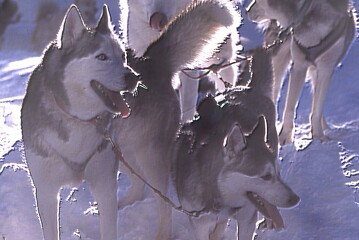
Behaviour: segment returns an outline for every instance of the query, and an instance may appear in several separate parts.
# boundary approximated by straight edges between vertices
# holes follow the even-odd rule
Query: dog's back
[[[246,130],[253,128],[253,124],[260,115],[265,116],[268,124],[268,142],[275,153],[277,155],[278,144],[278,140],[276,128],[276,115],[275,104],[272,99],[273,89],[273,77],[271,52],[263,48],[257,48],[246,53],[247,59],[241,66],[239,72],[240,72],[237,85],[241,86],[245,85],[248,89],[241,91],[228,92],[226,97],[230,99],[233,104],[239,104],[246,108],[249,114],[244,115],[247,117],[242,117],[241,122],[245,127]]]

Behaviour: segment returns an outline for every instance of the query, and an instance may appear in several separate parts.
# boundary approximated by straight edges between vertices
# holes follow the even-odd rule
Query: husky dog
[[[164,26],[174,18],[179,13],[185,9],[193,0],[122,0],[128,2],[129,8],[128,20],[123,18],[127,16],[122,16],[123,21],[127,24],[127,34],[129,47],[135,50],[136,55],[141,56],[153,40],[157,39]],[[182,117],[183,122],[192,120],[195,113],[199,85],[199,81],[191,78],[180,71],[177,77],[176,76],[174,86],[179,89]],[[239,40],[238,34],[236,28],[240,25],[239,20],[234,26],[230,35],[217,53],[208,61],[196,64],[197,67],[199,64],[203,67],[207,67],[213,64],[221,64],[233,61],[236,57],[237,44]],[[223,90],[225,87],[222,80],[232,85],[237,75],[237,68],[230,66],[220,71],[221,80],[215,75],[211,73],[211,79],[216,82],[217,89]],[[194,77],[200,75],[194,71],[188,74]]]
[[[22,15],[18,12],[18,8],[17,3],[12,0],[1,0],[0,3],[0,48],[2,44],[2,37],[5,32],[6,29],[9,24],[13,24],[19,21],[21,16]]]
[[[289,49],[292,62],[292,66],[290,72],[289,85],[283,118],[283,124],[279,138],[281,144],[285,144],[291,141],[293,129],[293,121],[295,110],[305,79],[307,72],[312,80],[313,92],[313,96],[311,116],[311,130],[312,138],[323,140],[329,139],[323,133],[328,127],[323,116],[323,109],[324,103],[334,70],[348,50],[355,33],[355,11],[350,0],[339,1],[327,0],[320,1],[304,0],[299,1],[295,0],[253,0],[247,9],[249,19],[256,22],[268,19],[276,19],[287,33],[291,31]],[[275,81],[277,93],[274,93],[274,97],[278,97],[278,92],[280,88],[282,76],[277,75]],[[284,73],[287,67],[284,60],[283,65],[277,64],[274,67],[279,69],[275,72]]]
[[[266,93],[271,81],[271,71],[270,58],[264,50],[258,49],[253,52],[252,72],[254,76],[243,76],[243,78],[250,81],[247,85],[249,89],[238,92],[230,92],[225,95],[220,107],[216,100],[211,97],[206,98],[198,107],[199,119],[183,126],[180,133],[175,152],[174,175],[178,197],[184,209],[188,211],[204,211],[199,217],[190,219],[195,231],[196,239],[200,240],[209,239],[221,239],[228,217],[234,217],[238,223],[238,239],[244,240],[251,239],[255,229],[255,224],[257,217],[257,211],[261,212],[267,219],[272,221],[275,228],[283,228],[283,221],[277,207],[287,208],[296,205],[299,200],[298,196],[281,180],[276,162],[278,140],[275,128],[275,108],[270,95]],[[247,63],[243,72],[250,73]]]
[[[124,65],[124,53],[120,44],[113,31],[107,6],[104,6],[101,18],[95,28],[88,28],[84,24],[77,7],[73,5],[69,9],[65,17],[58,35],[58,39],[50,44],[44,53],[42,61],[30,77],[25,98],[22,107],[22,130],[26,159],[33,183],[38,212],[45,240],[52,240],[59,239],[59,212],[58,191],[62,186],[79,183],[83,180],[87,181],[92,192],[98,203],[100,214],[100,228],[102,240],[117,240],[117,175],[118,163],[110,145],[104,139],[104,135],[110,133],[113,114],[120,114],[124,117],[129,115],[129,108],[118,91],[134,88],[136,84],[126,78],[132,72]]]
[[[166,26],[157,40],[148,47],[141,58],[137,58],[132,55],[128,54],[127,58],[129,66],[140,75],[138,76],[132,75],[136,79],[140,79],[147,89],[139,88],[137,96],[126,94],[126,100],[132,108],[131,114],[126,120],[116,119],[116,141],[121,148],[125,160],[150,184],[166,195],[170,178],[170,169],[172,149],[179,126],[180,118],[180,107],[177,95],[172,86],[172,79],[175,73],[183,67],[194,62],[197,55],[197,60],[202,61],[211,56],[214,51],[223,41],[230,32],[235,22],[234,10],[230,4],[213,1],[196,1]],[[160,197],[156,196],[157,200],[158,225],[155,240],[170,239],[171,221],[171,209]],[[144,183],[140,181],[134,175],[130,174],[131,180],[131,189],[121,206],[127,205],[143,198]]]
[[[60,9],[59,5],[55,2],[45,0],[47,1],[42,1],[41,0],[36,19],[36,25],[34,31],[32,35],[32,47],[34,51],[38,52],[42,52],[49,43],[52,40],[56,37],[57,31],[62,21],[63,17],[65,13],[65,10]],[[73,0],[74,3],[81,11],[82,16],[85,22],[90,26],[95,26],[96,22],[95,16],[98,10],[96,0]]]

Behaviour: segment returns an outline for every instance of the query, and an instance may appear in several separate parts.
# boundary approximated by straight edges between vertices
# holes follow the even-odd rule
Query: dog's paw
[[[291,132],[287,132],[282,130],[279,135],[278,141],[279,139],[279,144],[282,146],[288,144],[292,142],[292,134]]]
[[[329,137],[324,135],[321,136],[317,136],[313,135],[313,139],[317,139],[321,142],[324,143],[322,142],[327,142],[331,140],[333,140]]]
[[[325,135],[323,131],[317,131],[317,133],[315,133],[312,129],[311,131],[312,139],[316,139],[320,141],[321,142],[326,142],[331,140],[331,138]]]

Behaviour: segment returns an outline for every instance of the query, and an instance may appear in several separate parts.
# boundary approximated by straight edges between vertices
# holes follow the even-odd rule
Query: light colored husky
[[[273,222],[275,228],[283,228],[283,221],[277,207],[287,208],[296,205],[299,200],[298,196],[281,180],[276,162],[278,139],[275,127],[275,108],[267,89],[271,87],[271,69],[270,58],[265,51],[258,49],[253,53],[253,62],[244,65],[243,77],[248,83],[249,90],[227,93],[219,104],[212,96],[207,98],[198,106],[199,119],[183,126],[176,146],[174,170],[174,176],[178,197],[184,209],[188,211],[202,211],[202,216],[190,218],[197,240],[214,239],[221,239],[228,217],[234,217],[238,223],[238,239],[245,240],[252,239],[257,218],[257,211],[261,212],[268,220]],[[247,75],[253,72],[253,76]]]
[[[328,128],[323,115],[323,108],[328,89],[335,69],[347,51],[354,36],[355,32],[355,11],[350,0],[339,1],[327,0],[320,1],[304,0],[299,1],[295,0],[253,0],[247,8],[249,18],[254,21],[258,22],[269,19],[276,19],[284,29],[291,30],[290,43],[283,47],[290,49],[282,52],[290,52],[292,63],[289,80],[289,85],[283,117],[283,123],[279,138],[282,145],[288,143],[292,140],[293,124],[295,110],[305,79],[307,72],[312,80],[313,92],[313,96],[311,116],[311,130],[312,138],[323,140],[327,139],[323,131]],[[275,70],[278,74],[275,80],[275,90],[274,97],[277,97],[283,77],[279,75],[285,73],[287,66],[284,59],[281,64],[274,64]]]
[[[57,31],[61,24],[63,17],[67,10],[62,10],[58,4],[53,1],[42,1],[40,3],[36,18],[36,25],[34,30],[32,34],[32,49],[37,52],[41,53],[48,44],[52,40],[56,37]],[[97,6],[97,2],[94,0],[73,0],[74,4],[81,10],[82,17],[88,26],[93,26],[97,23],[95,17],[98,9]]]
[[[65,17],[58,35],[57,41],[52,42],[44,53],[42,61],[31,75],[22,107],[22,130],[26,159],[34,186],[37,208],[45,240],[52,240],[59,239],[59,213],[58,190],[65,185],[77,184],[85,179],[99,205],[101,240],[117,240],[117,175],[118,163],[110,145],[104,139],[104,135],[110,133],[112,114],[121,114],[128,117],[129,109],[118,91],[134,88],[136,84],[126,80],[126,76],[131,72],[124,64],[124,53],[118,39],[113,32],[108,9],[104,6],[101,18],[95,28],[86,28],[76,6],[71,6]]]
[[[211,56],[216,48],[222,43],[233,27],[237,16],[232,6],[227,2],[213,1],[196,1],[178,16],[174,18],[170,25],[167,25],[160,35],[147,49],[140,58],[127,54],[128,63],[140,76],[133,75],[133,79],[140,79],[148,89],[138,88],[138,96],[126,95],[126,99],[132,110],[128,119],[116,119],[115,124],[117,140],[116,141],[121,148],[124,158],[148,183],[155,187],[166,196],[170,178],[171,154],[180,120],[180,107],[177,95],[172,86],[172,78],[180,69],[196,61],[202,61]],[[157,200],[156,210],[159,222],[152,224],[157,229],[153,239],[161,240],[170,238],[171,222],[171,208],[159,196],[155,196]],[[121,206],[143,199],[144,183],[138,180],[136,176],[127,171],[131,179],[131,189]]]
[[[174,18],[179,13],[184,10],[186,6],[192,2],[192,0],[122,0],[128,2],[129,8],[128,20],[122,16],[123,21],[128,24],[128,29],[127,34],[129,47],[135,50],[136,55],[141,56],[153,40],[157,39],[164,26]],[[195,112],[198,94],[199,80],[191,78],[180,72],[176,78],[178,81],[174,85],[176,88],[179,84],[179,93],[180,97],[182,121],[185,122],[193,119]],[[196,64],[196,66],[208,67],[213,64],[227,63],[234,60],[236,57],[237,44],[239,40],[236,28],[240,25],[239,17],[232,30],[231,35],[221,47],[220,51],[215,54],[210,60],[203,63]],[[219,74],[226,83],[234,84],[237,74],[237,67],[230,66],[220,71]],[[217,89],[224,90],[223,82],[214,74],[210,75],[211,80],[216,82]],[[197,72],[193,71],[188,74],[195,76],[201,75]]]

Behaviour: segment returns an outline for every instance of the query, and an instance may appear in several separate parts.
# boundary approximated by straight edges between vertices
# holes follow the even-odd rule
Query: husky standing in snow
[[[129,8],[128,19],[123,19],[128,16],[122,16],[123,22],[127,23],[128,28],[127,35],[129,47],[135,50],[136,55],[141,56],[153,40],[157,39],[166,24],[172,20],[175,16],[186,8],[186,6],[192,2],[191,0],[121,0],[128,2]],[[174,84],[175,86],[179,85],[179,93],[180,97],[182,121],[185,122],[193,119],[195,112],[198,96],[199,80],[190,78],[180,71],[176,79],[179,77],[180,82]],[[196,66],[208,67],[212,64],[221,64],[231,62],[236,58],[237,44],[239,40],[236,28],[240,25],[239,21],[233,26],[232,30],[225,43],[221,45],[220,50],[208,61],[202,62],[198,62]],[[219,74],[224,81],[232,85],[237,77],[237,68],[232,65],[221,70]],[[214,74],[210,74],[211,81],[215,81],[217,89],[224,90],[223,82]],[[189,72],[189,74],[195,76],[200,74],[194,72]]]
[[[214,98],[208,97],[198,106],[199,119],[189,124],[185,124],[180,133],[175,152],[174,177],[178,196],[183,208],[188,211],[203,211],[199,218],[190,218],[197,240],[214,239],[221,239],[229,217],[236,218],[238,225],[238,240],[251,240],[254,232],[258,212],[262,213],[267,219],[267,223],[271,222],[275,228],[282,228],[284,224],[277,207],[287,208],[296,205],[299,200],[298,196],[284,183],[280,177],[277,165],[278,139],[275,124],[275,108],[268,91],[271,87],[271,71],[270,56],[262,49],[258,49],[247,55],[253,57],[251,61],[243,64],[243,78],[247,83],[248,90],[227,92],[221,100],[220,106]],[[249,72],[253,72],[253,76],[249,76]]]
[[[42,61],[30,77],[21,112],[22,131],[25,148],[25,155],[35,189],[36,204],[45,240],[54,240],[59,239],[59,208],[58,193],[60,188],[66,185],[79,184],[82,180],[86,180],[98,204],[100,215],[101,240],[117,240],[117,175],[118,163],[110,145],[103,137],[110,133],[113,114],[121,114],[128,117],[129,109],[119,92],[123,90],[134,88],[136,84],[125,80],[131,71],[124,66],[124,53],[118,39],[113,32],[108,9],[104,6],[102,15],[96,27],[91,29],[85,26],[76,6],[71,6],[64,19],[56,41],[52,42],[44,53]]]
[[[312,81],[313,91],[312,109],[310,118],[311,122],[311,130],[312,138],[323,140],[329,139],[323,134],[328,127],[323,114],[323,108],[328,89],[335,69],[346,53],[354,37],[355,31],[355,11],[350,0],[340,0],[342,1],[328,0],[316,1],[310,0],[253,0],[247,8],[248,16],[252,21],[258,22],[270,19],[276,19],[285,30],[291,30],[290,41],[284,48],[288,48],[292,62],[292,66],[290,71],[289,84],[283,118],[283,123],[279,138],[282,145],[291,142],[293,131],[293,122],[295,110],[307,73],[308,73]],[[275,90],[274,97],[277,97],[283,77],[279,75],[284,73],[288,65],[282,61],[283,64],[274,64],[275,70],[279,73],[275,77]]]

